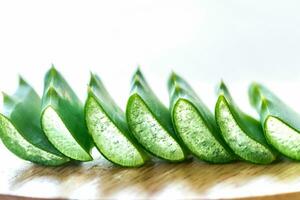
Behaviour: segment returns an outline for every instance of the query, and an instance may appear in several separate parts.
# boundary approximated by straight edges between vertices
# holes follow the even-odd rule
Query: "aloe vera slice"
[[[41,121],[42,127],[49,141],[63,154],[75,160],[84,161],[90,161],[92,158],[89,152],[92,147],[92,141],[88,133],[85,122],[83,105],[60,73],[52,66],[52,67],[46,74],[44,82],[44,92],[42,100],[42,106]]]
[[[276,149],[285,156],[296,160],[300,160],[300,115],[294,111],[288,106],[284,103],[273,93],[268,89],[262,85],[256,83],[252,83],[249,89],[249,95],[251,104],[256,108],[261,117],[261,123],[263,127],[267,141]]]
[[[157,157],[170,161],[174,162],[183,161],[186,157],[186,153],[175,134],[172,123],[169,111],[159,100],[148,85],[142,74],[139,69],[138,69],[133,77],[132,82],[131,95],[128,101],[126,111],[126,115],[128,124],[133,135],[140,144],[149,152]]]
[[[191,87],[186,81],[173,72],[169,79],[168,84],[170,99],[170,107],[173,123],[177,133],[189,150],[198,158],[205,161],[213,163],[225,163],[233,161],[237,158],[236,157],[227,145],[220,134],[220,131],[216,123],[213,115],[199,98]]]
[[[40,126],[39,120],[41,105],[41,100],[40,98],[30,85],[28,85],[20,76],[18,90],[11,97],[3,93],[3,114],[0,114],[0,136],[5,146],[13,153],[17,156],[25,160],[44,165],[54,166],[61,165],[71,160],[66,157],[54,148],[45,136]]]
[[[241,111],[237,106],[233,100],[227,88],[222,81],[219,88],[219,96],[218,100],[216,104],[215,111],[216,120],[221,130],[223,137],[232,150],[242,159],[253,163],[262,164],[267,164],[273,162],[276,158],[276,154],[268,145],[263,133],[262,127],[258,121]]]
[[[91,74],[91,77],[88,89],[88,97],[85,106],[85,116],[88,129],[97,147],[103,156],[112,162],[118,165],[128,167],[135,167],[142,166],[145,162],[147,158],[146,154],[143,151],[134,141],[130,134],[128,126],[126,122],[126,118],[124,113],[118,106],[111,97],[100,79],[97,75]]]

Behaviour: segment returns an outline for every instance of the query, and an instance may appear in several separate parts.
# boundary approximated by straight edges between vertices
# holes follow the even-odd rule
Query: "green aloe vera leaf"
[[[251,162],[259,164],[267,164],[273,162],[276,158],[276,154],[268,144],[264,136],[263,130],[259,122],[255,119],[241,111],[235,103],[232,98],[227,88],[222,81],[219,88],[219,97],[216,104],[215,111],[216,120],[221,130],[223,137],[232,150],[242,159]]]
[[[46,73],[44,81],[44,92],[42,100],[42,104],[41,121],[42,127],[49,141],[63,154],[75,160],[84,161],[88,161],[92,160],[90,153],[93,144],[86,126],[84,116],[84,109],[82,104],[74,92],[59,72],[53,67]]]
[[[131,131],[133,135],[140,144],[149,152],[153,155],[162,159],[173,162],[177,162],[182,161],[186,159],[186,153],[185,148],[181,145],[179,140],[176,135],[172,125],[172,122],[169,110],[161,103],[147,83],[139,69],[138,69],[134,75],[132,81],[131,94],[128,101],[126,109],[126,115],[128,124]]]
[[[112,162],[118,165],[128,167],[138,167],[143,165],[147,159],[145,152],[138,146],[130,134],[128,126],[126,122],[126,118],[124,113],[114,101],[111,97],[98,76],[92,73],[88,89],[88,97],[85,106],[85,116],[88,129],[97,147],[103,156]]]
[[[249,95],[251,104],[254,106],[260,115],[261,121],[267,141],[277,150],[285,156],[296,160],[300,160],[300,115],[293,110],[283,102],[273,93],[268,89],[261,84],[253,83],[249,89]]]
[[[3,93],[3,114],[0,114],[0,136],[5,146],[13,153],[20,158],[39,164],[53,166],[61,165],[70,161],[70,159],[66,157],[53,147],[46,137],[41,128],[39,123],[41,106],[41,99],[31,86],[20,77],[17,91],[11,96],[9,96]]]
[[[178,135],[191,152],[199,159],[212,163],[227,163],[236,160],[236,156],[227,145],[220,134],[220,131],[211,112],[204,104],[186,81],[173,72],[168,81],[168,85],[170,100],[170,108],[174,126]]]

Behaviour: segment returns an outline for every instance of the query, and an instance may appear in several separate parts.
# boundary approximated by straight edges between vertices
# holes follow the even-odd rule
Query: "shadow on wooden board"
[[[273,180],[282,184],[288,184],[300,178],[300,164],[293,162],[280,162],[269,165],[256,165],[242,162],[220,165],[214,165],[191,160],[183,163],[173,164],[162,162],[151,163],[143,167],[131,169],[117,167],[107,163],[103,164],[96,163],[77,165],[69,165],[58,167],[46,167],[35,165],[31,165],[19,171],[10,183],[10,187],[11,191],[16,191],[24,185],[35,179],[54,180],[58,188],[64,191],[64,195],[59,197],[67,197],[71,192],[87,183],[92,183],[94,187],[91,191],[95,192],[94,196],[104,198],[113,198],[115,194],[128,188],[135,188],[131,192],[135,193],[133,197],[151,198],[155,198],[164,190],[174,183],[183,183],[182,189],[194,194],[200,198],[216,185],[221,183],[227,185],[233,185],[236,192],[242,186],[261,177],[272,177]],[[275,199],[292,198],[300,198],[299,193],[290,193],[292,194],[277,195],[270,197],[262,197],[257,199]],[[255,190],[249,191],[252,196],[260,196]],[[276,189],[273,194],[279,193]],[[15,198],[7,196],[6,198]]]
[[[234,200],[287,200],[285,199],[292,200],[298,200],[300,197],[300,192],[295,192],[297,193],[290,193],[277,195],[263,196],[259,197],[243,198],[237,198]],[[50,199],[36,198],[24,197],[20,196],[4,195],[0,195],[0,199],[3,200],[61,200],[59,199]]]

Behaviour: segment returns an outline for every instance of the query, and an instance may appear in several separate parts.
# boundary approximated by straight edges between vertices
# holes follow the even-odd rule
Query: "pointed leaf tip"
[[[134,74],[136,76],[143,76],[141,71],[140,66],[138,66]]]
[[[258,84],[256,82],[252,82],[249,86],[249,91],[254,91],[254,90],[258,89]]]
[[[253,82],[250,84],[250,88],[252,88],[256,90],[259,90],[261,86],[258,82]]]
[[[227,87],[224,82],[222,78],[217,88],[216,89],[216,93],[220,95],[226,93],[228,93],[228,91]]]
[[[221,88],[222,87],[226,87],[225,83],[223,79],[221,79],[219,84]]]
[[[170,76],[170,80],[172,80],[174,82],[182,81],[182,79],[176,72],[172,71]]]
[[[1,94],[2,92],[3,100],[4,104],[14,102],[14,99],[6,93],[2,91]]]
[[[140,69],[141,68],[137,68],[137,69],[134,74],[131,81],[133,83],[138,83],[143,84],[141,83],[146,83],[146,81]]]
[[[226,90],[228,90],[226,85],[223,79],[222,78],[219,84],[219,88],[222,90],[228,91]]]
[[[94,73],[91,73],[90,81],[89,85],[91,86],[95,86],[100,87],[103,85],[102,81],[98,75]]]
[[[8,97],[10,96],[6,93],[2,91],[1,93],[3,97]]]
[[[171,71],[170,78],[172,79],[176,79],[178,75],[173,71]]]
[[[20,74],[19,76],[19,85],[28,85],[28,84],[25,80]]]
[[[90,75],[90,77],[96,76],[95,75],[95,73],[91,71],[89,71]]]
[[[174,84],[176,82],[177,76],[175,72],[173,71],[172,71],[169,77],[169,82],[173,83]]]
[[[96,78],[94,73],[92,72],[90,72],[90,80],[88,85],[91,86],[95,84],[96,82]]]
[[[141,67],[138,63],[136,70],[137,71],[141,72]]]
[[[55,67],[53,66],[55,65],[52,65],[48,73],[49,73],[49,75],[53,77],[54,76],[58,73]]]

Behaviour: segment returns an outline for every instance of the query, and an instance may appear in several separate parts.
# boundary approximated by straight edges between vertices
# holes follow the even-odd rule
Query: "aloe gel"
[[[263,127],[267,141],[276,149],[285,156],[296,160],[300,160],[300,115],[294,111],[288,106],[284,103],[273,93],[268,89],[261,84],[253,83],[250,87],[249,92],[250,102],[256,109],[260,115],[261,123]]]
[[[16,91],[12,96],[7,95],[3,93],[3,112],[0,116],[0,137],[5,146],[14,154],[22,159],[43,165],[56,166],[64,164],[71,160],[56,150],[53,146],[47,139],[40,126],[41,99],[31,86],[20,77],[18,89]]]
[[[170,107],[173,123],[177,133],[187,147],[193,154],[193,155],[202,160],[212,163],[225,163],[233,161],[237,158],[236,157],[227,145],[220,134],[220,131],[211,112],[199,98],[188,83],[175,73],[172,73],[169,79],[168,84],[170,100]]]
[[[100,79],[97,75],[92,74],[88,88],[88,97],[85,106],[85,115],[87,126],[96,146],[104,157],[110,161],[118,165],[128,167],[135,167],[142,166],[147,159],[147,157],[143,150],[138,146],[132,137],[127,124],[125,114],[118,106],[111,97]]]
[[[186,156],[186,152],[184,148],[177,137],[173,128],[171,119],[169,111],[159,100],[149,86],[139,69],[138,69],[133,77],[132,81],[131,94],[127,104],[126,113],[127,121],[131,131],[133,135],[140,144],[149,152],[153,155],[162,159],[173,162],[177,162],[185,160]]]
[[[253,118],[241,111],[237,106],[233,100],[227,88],[222,81],[219,88],[219,97],[216,104],[215,111],[216,120],[221,130],[224,139],[232,150],[242,159],[253,163],[262,164],[267,164],[273,162],[276,158],[276,153],[271,149],[266,140],[264,136],[263,130],[259,122]]]
[[[42,104],[41,121],[42,127],[49,141],[63,154],[75,160],[84,161],[90,161],[92,158],[89,152],[93,145],[85,123],[83,106],[82,104],[74,92],[62,76],[53,66],[46,74],[44,81],[44,92],[42,100]]]

